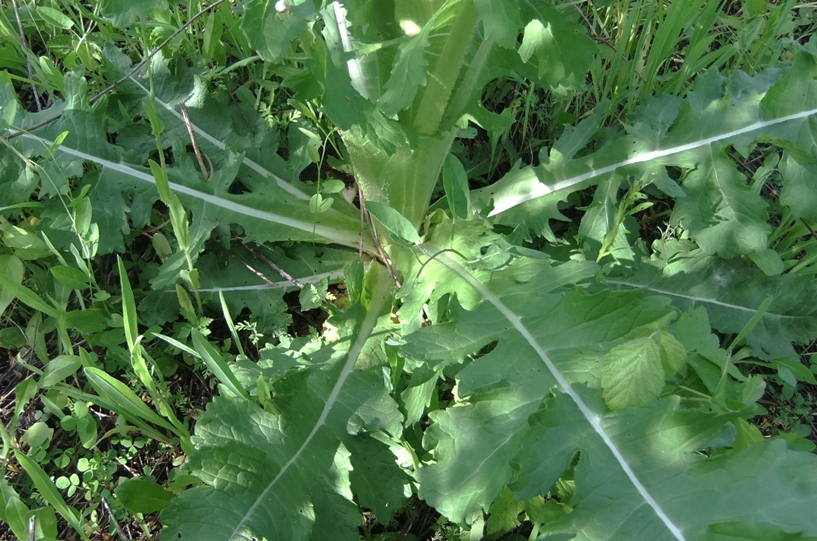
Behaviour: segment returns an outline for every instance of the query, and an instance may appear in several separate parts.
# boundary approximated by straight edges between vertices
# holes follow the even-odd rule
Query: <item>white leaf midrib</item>
[[[445,254],[435,256],[437,261],[448,267],[476,290],[503,315],[534,351],[555,379],[560,390],[571,398],[594,431],[602,440],[632,484],[644,500],[653,510],[659,519],[678,541],[685,541],[685,537],[678,526],[677,527],[639,479],[626,459],[601,424],[601,419],[572,387],[522,321],[521,316],[517,315],[484,285],[475,278],[461,265]],[[427,245],[419,245],[418,248],[427,256],[437,255],[440,251]]]
[[[489,217],[499,214],[524,203],[555,192],[573,187],[589,179],[611,173],[623,167],[634,165],[696,149],[709,145],[790,121],[802,119],[817,114],[817,107],[775,119],[763,121],[758,121],[744,127],[683,144],[663,149],[636,154],[628,159],[597,169],[592,169],[583,173],[551,184],[537,183],[526,193],[509,196],[495,202],[493,210],[489,213]],[[530,167],[531,172],[535,169]]]
[[[359,236],[328,226],[296,219],[257,209],[226,199],[190,188],[180,184],[169,182],[171,191],[198,199],[204,202],[234,213],[268,222],[275,223],[310,233],[336,243],[351,247],[357,247],[359,243]],[[55,151],[97,164],[103,167],[123,174],[140,181],[155,184],[154,177],[127,164],[112,161],[68,147],[60,144]],[[19,137],[37,142],[47,148],[51,148],[55,142],[30,134],[19,134]],[[364,250],[374,249],[365,242]]]
[[[241,162],[263,177],[273,179],[280,188],[298,199],[305,200],[309,200],[310,196],[249,158],[245,156]],[[215,146],[221,150],[226,152],[226,145],[221,141],[206,132],[194,123],[190,122],[190,127],[196,134],[209,143]],[[154,101],[181,122],[184,122],[183,116],[167,103],[154,96]],[[129,79],[144,92],[149,95],[149,90],[145,87],[133,77]]]
[[[725,308],[736,311],[743,312],[753,315],[757,313],[758,309],[721,301],[708,297],[703,297],[675,292],[670,290],[663,289],[642,284],[634,283],[621,280],[608,280],[605,282],[608,284],[626,287],[634,289],[640,289],[649,291],[657,294],[689,300],[694,304],[698,303],[703,304],[709,304]],[[802,316],[794,316],[766,311],[763,315],[763,318],[770,318],[797,320],[802,318]]]
[[[381,270],[378,277],[377,284],[372,294],[372,299],[354,342],[349,350],[346,361],[332,389],[326,399],[321,414],[307,437],[299,448],[287,462],[283,465],[278,473],[256,499],[252,506],[246,511],[228,539],[230,541],[237,538],[242,530],[243,526],[250,520],[255,511],[269,493],[292,466],[296,463],[317,434],[324,425],[335,404],[346,381],[351,374],[366,342],[372,334],[384,305],[390,297],[389,293],[391,289],[390,277]]]

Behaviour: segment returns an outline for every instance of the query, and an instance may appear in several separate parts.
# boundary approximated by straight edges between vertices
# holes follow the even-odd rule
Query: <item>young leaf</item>
[[[635,339],[611,349],[602,361],[602,376],[601,381],[605,402],[612,411],[632,407],[646,407],[656,400],[664,386],[665,376],[661,361],[661,352],[657,343],[649,336]]]
[[[368,200],[365,204],[366,209],[390,234],[395,241],[405,245],[410,245],[420,243],[420,238],[416,230],[409,220],[402,215],[396,210],[384,204]]]
[[[452,217],[467,219],[470,212],[470,191],[466,172],[461,162],[453,154],[449,154],[446,158],[443,167],[443,178],[444,188]]]

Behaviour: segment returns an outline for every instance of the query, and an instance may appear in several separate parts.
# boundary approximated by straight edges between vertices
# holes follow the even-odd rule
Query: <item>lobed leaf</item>
[[[642,291],[585,293],[579,290],[541,292],[530,284],[480,283],[452,259],[444,255],[436,257],[484,297],[471,311],[459,311],[453,321],[420,330],[406,338],[402,351],[409,358],[431,361],[445,359],[448,344],[456,343],[459,351],[475,353],[490,341],[493,349],[468,363],[457,375],[456,405],[430,414],[431,425],[424,435],[424,447],[433,450],[433,461],[418,470],[419,495],[453,521],[461,523],[474,512],[485,511],[506,485],[519,500],[548,495],[563,475],[575,480],[575,493],[565,502],[569,512],[540,528],[540,534],[577,535],[584,539],[703,539],[710,526],[760,516],[759,522],[814,536],[817,530],[803,512],[793,509],[785,494],[795,490],[807,502],[817,494],[816,457],[790,448],[782,439],[731,449],[732,441],[717,443],[717,435],[726,433],[740,415],[682,406],[677,395],[656,401],[642,400],[643,406],[610,411],[602,403],[605,354],[617,355],[615,348],[647,333],[662,332],[673,312],[666,297],[648,296]],[[662,367],[662,347],[653,352],[652,367]],[[767,490],[788,503],[770,507]],[[661,338],[666,354],[677,348]],[[717,454],[700,453],[717,445]]]
[[[792,153],[801,163],[809,161],[816,145],[810,134],[811,117],[817,114],[817,72],[814,56],[801,50],[788,71],[770,70],[752,78],[740,72],[728,79],[712,71],[698,78],[685,100],[663,95],[647,101],[632,115],[625,134],[578,158],[552,151],[538,166],[515,168],[496,184],[476,191],[472,199],[477,206],[494,205],[490,214],[501,224],[525,224],[537,234],[549,234],[548,219],[565,219],[557,209],[570,193],[598,184],[615,190],[628,178],[648,178],[669,195],[677,198],[670,221],[688,229],[691,237],[708,253],[716,253],[726,258],[748,254],[758,258],[769,258],[767,243],[770,230],[765,202],[756,191],[746,186],[744,175],[738,172],[730,148],[745,157],[756,142],[773,141]],[[669,166],[677,168],[685,173],[680,187],[668,177]],[[766,269],[783,268],[766,259]],[[796,167],[794,169],[792,189],[797,189]],[[783,182],[787,197],[792,191]],[[791,100],[790,95],[800,95],[802,99]]]

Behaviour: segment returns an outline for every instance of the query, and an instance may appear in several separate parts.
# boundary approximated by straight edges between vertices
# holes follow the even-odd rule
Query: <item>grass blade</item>
[[[20,452],[15,451],[15,456],[17,460],[25,470],[42,497],[54,508],[79,535],[82,539],[88,541],[89,538],[84,529],[80,518],[76,510],[67,504],[54,483],[46,473],[36,462]]]
[[[42,300],[38,295],[28,288],[11,280],[3,274],[0,274],[0,286],[14,295],[22,302],[30,307],[56,319],[61,316],[61,312],[54,307]]]
[[[176,431],[173,426],[148,407],[129,387],[100,369],[92,367],[86,367],[84,372],[95,391],[102,397],[115,406],[112,410],[121,415],[131,418],[142,419],[175,433]]]
[[[192,330],[192,340],[195,348],[201,356],[202,359],[218,380],[237,396],[250,400],[250,396],[245,389],[241,386],[236,377],[227,363],[215,349],[197,330]]]
[[[133,294],[122,259],[117,257],[117,262],[120,275],[120,281],[122,298],[124,327],[128,347],[131,352],[133,351],[135,342],[138,335],[137,318],[135,302]]]

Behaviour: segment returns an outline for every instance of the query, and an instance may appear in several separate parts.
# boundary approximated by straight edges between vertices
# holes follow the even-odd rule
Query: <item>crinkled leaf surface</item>
[[[377,460],[377,455],[351,459],[351,453],[372,451],[377,445],[367,440],[366,431],[382,432],[393,437],[400,434],[402,417],[388,393],[378,369],[356,370],[355,366],[388,298],[388,276],[383,272],[367,312],[351,340],[308,352],[294,362],[272,363],[272,405],[264,410],[253,402],[223,397],[215,398],[196,427],[195,442],[198,449],[191,457],[188,471],[205,481],[208,487],[190,489],[174,500],[162,516],[167,539],[205,539],[246,540],[261,538],[274,539],[357,539],[361,518],[350,486],[359,485],[368,500],[395,501],[395,495],[372,489],[382,480],[400,478],[394,467],[394,454],[380,453],[392,460],[382,466],[362,464],[360,460]],[[355,460],[360,465],[353,483],[349,475]]]

